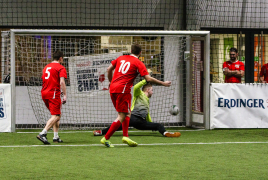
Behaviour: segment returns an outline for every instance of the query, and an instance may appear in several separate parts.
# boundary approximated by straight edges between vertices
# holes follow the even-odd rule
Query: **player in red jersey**
[[[37,139],[41,141],[45,144],[50,144],[46,138],[47,132],[51,127],[53,127],[54,135],[53,142],[59,143],[60,142],[64,142],[58,137],[59,122],[61,115],[61,105],[66,103],[67,99],[67,94],[66,89],[65,80],[67,77],[67,73],[65,67],[59,64],[63,62],[63,54],[61,51],[57,51],[53,53],[53,57],[54,61],[44,67],[42,77],[43,83],[41,92],[42,98],[46,106],[49,110],[52,116],[51,116],[42,132],[37,136]],[[63,94],[63,98],[62,103],[60,97],[61,95],[61,89]]]
[[[230,48],[230,61],[227,61],[223,63],[223,72],[225,76],[225,83],[241,83],[241,79],[244,75],[244,71],[245,71],[244,67],[244,63],[240,61],[237,60],[238,54],[238,52],[236,48]]]
[[[118,116],[114,122],[112,123],[110,128],[106,134],[101,140],[101,143],[108,147],[114,147],[109,140],[113,134],[122,124],[123,136],[122,141],[130,146],[134,147],[138,145],[135,141],[131,140],[128,136],[128,130],[131,113],[131,87],[133,86],[133,82],[137,76],[139,74],[146,79],[147,82],[149,82],[169,87],[172,83],[169,81],[160,81],[154,78],[149,75],[145,66],[138,58],[141,53],[141,47],[138,43],[131,46],[131,55],[124,55],[119,57],[115,60],[113,60],[107,70],[108,74],[108,78],[110,82],[110,94],[113,104],[115,108],[118,113]],[[114,74],[112,73],[114,69]]]
[[[267,83],[268,81],[268,64],[264,64],[261,69],[260,75],[260,79],[261,83]]]

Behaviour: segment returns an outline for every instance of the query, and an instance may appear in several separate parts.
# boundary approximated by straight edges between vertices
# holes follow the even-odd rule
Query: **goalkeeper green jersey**
[[[141,87],[147,83],[146,80],[142,80],[134,86],[133,97],[131,109],[131,114],[134,115],[139,116],[144,119],[145,119],[150,122],[152,122],[151,119],[149,111],[149,99],[141,89]]]

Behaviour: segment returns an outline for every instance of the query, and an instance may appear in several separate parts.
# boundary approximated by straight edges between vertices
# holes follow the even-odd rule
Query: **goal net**
[[[115,33],[107,31],[101,34],[102,31],[64,31],[50,30],[31,31],[29,30],[25,33],[15,32],[13,42],[11,40],[11,32],[6,32],[2,33],[2,78],[12,72],[11,67],[12,47],[14,50],[13,55],[15,62],[14,74],[15,78],[15,99],[16,105],[15,116],[16,128],[39,128],[43,127],[51,116],[49,112],[41,98],[42,78],[42,69],[53,60],[53,52],[60,49],[64,54],[64,60],[63,65],[67,71],[67,77],[66,81],[67,89],[67,103],[62,106],[62,116],[60,122],[60,129],[91,129],[105,127],[111,124],[118,115],[110,99],[109,90],[109,83],[106,70],[111,61],[122,55],[130,53],[132,44],[137,43],[142,46],[142,53],[139,59],[144,63],[152,77],[164,81],[172,81],[172,87],[166,87],[154,85],[154,93],[150,99],[150,113],[153,122],[161,123],[168,127],[185,125],[185,113],[186,109],[184,100],[187,89],[186,73],[184,57],[184,53],[186,46],[186,41],[191,37],[188,35],[172,35],[151,31],[149,32],[143,31],[142,35],[134,31],[133,35],[127,31],[119,31]],[[180,112],[177,116],[172,116],[169,112],[171,105],[178,105]],[[135,81],[134,85],[144,78],[138,76]]]

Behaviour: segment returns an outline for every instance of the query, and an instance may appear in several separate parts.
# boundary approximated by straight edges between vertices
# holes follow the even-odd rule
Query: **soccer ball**
[[[178,115],[179,111],[179,107],[178,109],[177,105],[173,105],[171,106],[169,111],[171,115],[175,116]]]

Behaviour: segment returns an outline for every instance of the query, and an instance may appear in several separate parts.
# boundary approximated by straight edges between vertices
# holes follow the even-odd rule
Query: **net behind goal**
[[[10,73],[15,74],[15,81],[16,103],[15,116],[16,128],[28,128],[43,127],[51,115],[45,106],[41,98],[42,79],[41,79],[43,67],[52,61],[52,55],[55,50],[60,50],[65,54],[63,66],[66,68],[68,77],[66,80],[67,90],[67,103],[62,106],[62,117],[60,123],[60,129],[90,129],[104,127],[108,126],[117,116],[116,112],[110,99],[109,90],[109,83],[106,70],[110,63],[119,56],[130,53],[132,44],[137,43],[142,46],[142,53],[139,59],[144,63],[152,76],[163,81],[167,80],[172,81],[172,86],[168,88],[154,85],[154,93],[150,100],[150,113],[153,121],[161,123],[168,127],[181,125],[185,125],[185,107],[180,107],[184,103],[179,103],[184,97],[186,89],[186,71],[183,58],[187,40],[191,36],[184,34],[171,35],[164,31],[139,31],[132,31],[132,33],[128,31],[89,31],[31,30],[14,30],[14,36],[9,32],[2,34],[3,39],[2,56],[2,78]],[[180,113],[176,116],[172,116],[168,111],[173,104],[179,106]],[[12,73],[10,64],[12,56],[15,61]],[[137,77],[134,85],[144,78]]]

